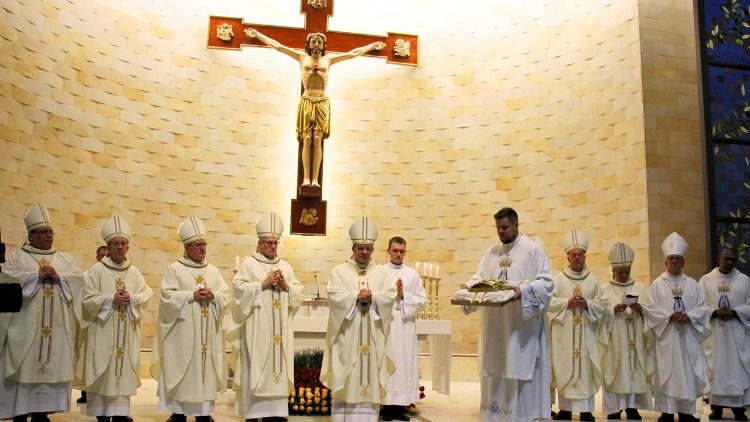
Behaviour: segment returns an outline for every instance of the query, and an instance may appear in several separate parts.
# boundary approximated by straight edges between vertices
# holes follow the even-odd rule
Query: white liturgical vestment
[[[580,272],[573,271],[568,267],[554,277],[554,292],[549,307],[551,338],[552,345],[551,350],[553,376],[561,409],[576,412],[593,412],[594,396],[601,386],[602,378],[600,350],[605,341],[604,321],[608,313],[609,302],[597,278],[585,268]],[[575,295],[581,295],[587,301],[587,309],[568,309],[568,300]]]
[[[711,334],[702,345],[707,358],[710,377],[710,403],[714,405],[733,407],[742,407],[750,403],[750,348],[747,343],[750,335],[750,278],[736,269],[727,274],[721,273],[717,267],[701,278],[699,284],[705,293],[711,314],[723,306],[734,311],[737,315],[729,320],[711,318]]]
[[[550,386],[551,373],[548,361],[548,347],[544,319],[553,289],[552,277],[546,255],[541,247],[520,233],[511,243],[495,245],[486,252],[479,264],[477,271],[466,284],[470,286],[490,278],[507,280],[509,284],[518,286],[522,292],[520,300],[511,302],[500,308],[492,307],[482,307],[482,325],[479,355],[481,360],[480,365],[481,398],[480,411],[482,421],[526,421],[549,418],[551,405]],[[464,312],[474,312],[478,307],[465,306]]]
[[[196,262],[184,257],[169,265],[161,284],[157,336],[152,354],[151,374],[159,383],[159,406],[161,410],[188,416],[208,415],[213,412],[217,393],[223,390],[225,375],[224,356],[226,352],[222,319],[229,302],[229,288],[220,273],[218,268],[206,262]],[[201,287],[211,289],[215,298],[207,302],[194,302],[194,292]]]
[[[83,301],[84,328],[87,329],[85,376],[85,390],[87,394],[87,415],[92,416],[125,416],[129,414],[130,397],[136,394],[137,387],[141,384],[139,375],[141,340],[141,319],[147,303],[153,294],[152,289],[147,286],[140,270],[127,259],[121,264],[114,263],[108,255],[87,271]],[[112,299],[118,290],[124,288],[130,295],[130,302],[125,305],[115,305]]]
[[[606,323],[606,347],[603,352],[602,359],[603,391],[603,408],[606,414],[615,413],[627,408],[650,410],[652,406],[649,380],[653,369],[652,357],[648,353],[647,341],[644,331],[644,317],[628,307],[624,312],[615,313],[614,307],[628,300],[636,300],[641,305],[647,300],[647,289],[643,283],[630,279],[623,284],[612,280],[602,287],[610,305]]]
[[[80,311],[80,297],[83,285],[82,273],[69,255],[53,250],[41,250],[25,244],[22,249],[11,253],[0,275],[0,283],[21,283],[24,301],[20,312],[0,314],[0,372],[2,379],[0,386],[0,419],[33,412],[65,412],[70,411],[71,383],[74,379],[73,367],[77,358],[75,339]],[[39,268],[44,265],[51,265],[60,277],[60,284],[38,279]]]
[[[292,267],[285,261],[277,257],[269,260],[257,252],[245,259],[234,278],[232,315],[227,336],[232,345],[234,360],[236,400],[236,411],[245,418],[282,417],[288,415],[287,399],[294,386],[294,334],[292,326],[295,313],[301,304],[303,284],[296,279]],[[261,284],[269,273],[281,269],[289,291],[273,289],[262,290]]]
[[[350,259],[345,263],[334,267],[327,288],[330,305],[330,312],[327,326],[326,343],[320,377],[321,382],[331,390],[333,420],[339,419],[338,408],[350,416],[346,420],[358,419],[355,414],[362,412],[362,419],[378,420],[377,408],[386,395],[386,382],[395,369],[390,354],[390,325],[396,294],[396,286],[382,266],[371,260],[365,268],[360,268],[354,259]],[[372,292],[372,300],[369,306],[358,303],[357,298],[359,291],[366,288]]]
[[[710,333],[710,311],[703,291],[695,280],[682,274],[676,276],[665,272],[654,280],[649,288],[645,311],[645,328],[648,335],[653,337],[654,343],[655,368],[653,378],[654,410],[665,413],[694,413],[696,399],[707,390],[708,381],[706,360],[700,344]],[[691,321],[685,325],[669,321],[670,316],[677,310],[685,310]]]
[[[395,366],[395,371],[387,383],[387,395],[382,404],[389,405],[407,406],[419,400],[418,355],[416,329],[416,318],[426,303],[427,296],[420,277],[414,268],[402,264],[398,265],[389,262],[384,267],[394,284],[401,278],[403,285],[403,299],[396,298],[393,310],[390,327],[391,331],[391,357]]]

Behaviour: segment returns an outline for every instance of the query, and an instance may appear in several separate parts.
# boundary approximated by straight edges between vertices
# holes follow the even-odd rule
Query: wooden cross
[[[344,52],[377,41],[382,41],[386,43],[386,48],[380,51],[370,51],[364,55],[384,57],[388,63],[411,65],[416,66],[418,62],[418,37],[414,35],[388,32],[386,36],[382,36],[331,31],[328,30],[328,18],[333,15],[334,0],[300,0],[300,11],[305,17],[305,26],[301,28],[285,27],[261,24],[247,23],[241,18],[210,16],[209,21],[207,48],[239,50],[245,45],[266,47],[265,43],[247,37],[243,30],[247,28],[253,28],[290,47],[304,49],[308,33],[319,32],[325,34],[327,39],[327,50],[334,52]],[[402,48],[396,46],[400,44],[409,42],[409,55],[397,54]]]
[[[238,50],[245,45],[266,47],[266,44],[255,38],[251,38],[245,33],[245,29],[254,29],[290,48],[304,50],[309,33],[324,33],[326,38],[325,47],[328,52],[343,53],[376,42],[384,42],[386,47],[381,50],[371,50],[364,54],[370,56],[385,57],[388,63],[418,66],[418,36],[388,32],[386,36],[328,31],[328,18],[333,15],[334,0],[300,0],[300,11],[305,17],[304,27],[297,28],[249,23],[245,23],[241,18],[210,16],[209,21],[207,48]],[[314,186],[303,184],[303,165],[302,144],[300,144],[298,155],[298,174],[297,178],[298,198],[292,199],[290,234],[315,235],[326,235],[327,202],[322,200],[322,170],[312,178],[319,178],[320,185]],[[320,162],[321,170],[324,157],[320,157]]]

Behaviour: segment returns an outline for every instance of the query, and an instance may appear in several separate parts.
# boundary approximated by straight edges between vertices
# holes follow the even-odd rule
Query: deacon
[[[551,350],[553,379],[558,392],[559,412],[554,416],[554,420],[571,420],[572,412],[580,412],[580,420],[591,421],[595,419],[592,414],[595,403],[595,396],[601,384],[601,360],[599,349],[605,341],[601,327],[608,313],[609,302],[597,278],[591,274],[585,264],[589,241],[584,233],[574,229],[565,235],[563,245],[569,266],[555,276],[553,296],[550,302],[549,313],[552,345]]]
[[[750,403],[750,350],[745,343],[750,336],[750,278],[735,268],[736,258],[734,251],[730,249],[723,249],[720,253],[718,261],[719,266],[701,278],[699,284],[706,296],[710,312],[711,334],[703,344],[711,378],[709,401],[712,409],[708,419],[722,419],[722,409],[727,406],[732,410],[735,420],[748,421],[744,406]]]
[[[167,422],[187,422],[187,416],[195,416],[196,422],[211,422],[218,392],[224,389],[225,372],[224,359],[225,350],[222,322],[223,315],[229,303],[229,288],[217,267],[206,261],[207,245],[205,223],[193,215],[180,224],[177,231],[184,248],[183,257],[169,266],[161,284],[157,336],[152,354],[151,374],[158,382],[159,409],[172,413]]]
[[[551,402],[550,389],[550,368],[548,358],[548,343],[544,315],[551,298],[553,285],[547,257],[542,247],[518,231],[518,215],[514,209],[505,207],[499,210],[494,216],[496,230],[500,243],[487,250],[479,264],[476,273],[460,288],[467,289],[483,280],[494,279],[506,281],[515,294],[513,301],[500,308],[494,307],[483,307],[480,349],[481,417],[483,421],[528,421],[549,418]],[[464,313],[474,312],[477,307],[464,307]]]
[[[27,414],[31,414],[31,422],[48,422],[47,413],[70,411],[71,385],[74,378],[74,365],[77,356],[75,344],[81,293],[83,284],[82,273],[68,254],[54,250],[53,243],[55,234],[47,210],[43,204],[39,203],[29,209],[23,217],[28,231],[27,241],[20,250],[11,253],[0,275],[0,283],[18,283],[22,286],[23,302],[20,312],[0,314],[0,373],[3,377],[0,386],[0,418],[5,419],[13,418],[14,422],[27,421]]]
[[[248,421],[257,421],[260,417],[264,421],[285,420],[288,415],[287,397],[294,388],[294,342],[293,319],[302,301],[302,283],[297,280],[291,266],[278,256],[278,247],[284,228],[281,218],[275,212],[262,217],[256,225],[258,241],[255,253],[245,259],[235,275],[233,292],[234,302],[228,334],[236,359],[234,363],[236,399],[235,406],[238,413]]]
[[[404,260],[406,252],[406,241],[401,237],[396,236],[390,239],[387,251],[389,258],[389,263],[385,265],[385,269],[396,286],[397,290],[396,300],[390,323],[391,338],[398,340],[391,342],[390,354],[396,369],[387,382],[387,394],[383,402],[382,419],[409,421],[409,416],[405,414],[407,406],[418,401],[420,396],[419,386],[418,363],[419,352],[417,348],[416,323],[416,318],[426,303],[427,296],[420,277],[415,269],[404,264]]]
[[[625,243],[617,243],[609,250],[609,262],[612,268],[612,279],[602,287],[610,303],[606,326],[606,348],[602,355],[603,393],[603,408],[609,419],[620,419],[622,410],[625,410],[627,420],[642,420],[638,409],[650,410],[653,408],[649,381],[653,368],[653,362],[647,351],[641,302],[645,301],[647,292],[645,285],[630,278],[631,268],[634,258],[634,251]]]
[[[375,263],[371,258],[378,231],[374,222],[366,216],[355,222],[349,229],[353,255],[348,261],[333,268],[327,287],[330,306],[326,340],[320,379],[332,392],[332,421],[377,421],[380,404],[386,394],[386,382],[395,369],[390,354],[390,325],[397,288],[382,266]]]
[[[707,305],[705,294],[696,281],[683,273],[684,258],[689,246],[679,234],[672,232],[661,245],[665,260],[666,271],[654,280],[648,290],[648,299],[645,306],[645,331],[654,339],[655,359],[655,369],[653,377],[654,409],[662,413],[658,422],[674,421],[674,413],[679,413],[679,421],[700,421],[693,414],[696,410],[696,399],[706,391],[708,386],[707,363],[700,344],[710,333],[710,311]]]
[[[128,223],[122,218],[115,216],[105,221],[100,234],[108,246],[109,254],[87,271],[83,301],[83,328],[87,330],[85,363],[85,390],[87,394],[87,415],[97,417],[97,422],[130,422],[130,397],[136,394],[136,389],[141,384],[139,374],[141,339],[141,316],[146,310],[146,304],[153,294],[140,271],[126,256],[132,236],[132,231]]]

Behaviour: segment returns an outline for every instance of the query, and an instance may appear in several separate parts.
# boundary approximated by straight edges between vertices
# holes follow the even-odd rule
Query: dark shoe
[[[626,419],[631,420],[642,420],[642,416],[639,413],[637,409],[633,408],[626,408],[625,411],[626,415]]]
[[[557,414],[558,413],[553,410],[550,410],[550,418],[554,418]]]
[[[133,422],[133,418],[132,418],[128,416],[113,416],[112,418],[112,422]]]
[[[572,420],[572,415],[571,411],[561,410],[556,414],[556,415],[551,418],[554,420]]]
[[[582,412],[581,414],[580,412],[579,419],[581,421],[595,421],[595,418],[591,412]]]
[[[679,422],[700,422],[700,419],[691,414],[683,413],[678,413],[678,418]]]
[[[87,403],[87,398],[86,393],[85,391],[81,391],[81,395],[80,396],[76,401],[76,403],[80,404]]]
[[[380,415],[380,420],[385,421],[392,421],[393,419],[390,415],[382,414],[384,415]]]
[[[31,415],[30,422],[50,422],[50,420],[47,415],[49,414],[45,413],[31,413]]]
[[[708,416],[709,420],[719,420],[723,419],[722,415],[723,411],[721,407],[711,405],[712,410]]]
[[[619,412],[609,414],[607,415],[607,419],[610,420],[619,420],[621,417],[621,411],[617,411]]]
[[[28,415],[26,414],[22,415],[15,416],[13,417],[12,422],[27,422],[27,419]]]
[[[107,416],[97,416],[97,422],[110,422],[110,420],[111,418]]]
[[[410,417],[404,413],[400,413],[402,414],[392,415],[392,419],[394,420],[403,421],[410,421]]]
[[[213,418],[209,415],[205,415],[207,416],[196,416],[195,418],[195,422],[215,422]],[[274,419],[264,418],[267,420],[272,420]]]
[[[168,422],[187,422],[187,417],[183,414],[178,414],[174,413],[165,421]],[[198,420],[198,417],[196,417],[196,420]]]
[[[745,408],[743,407],[735,407],[737,408],[732,408],[732,411],[734,415],[734,419],[737,421],[748,421],[748,417],[745,414]]]
[[[674,420],[674,414],[664,413],[663,413],[659,416],[658,421],[659,422],[673,422]]]

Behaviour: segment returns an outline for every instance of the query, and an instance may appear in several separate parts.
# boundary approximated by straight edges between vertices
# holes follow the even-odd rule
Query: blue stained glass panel
[[[713,139],[730,140],[750,143],[750,71],[710,66],[707,68],[708,78],[708,90],[707,94],[710,124]]]
[[[750,39],[743,38],[744,35],[750,35],[750,20],[750,0],[704,0],[703,14],[704,18],[706,39],[702,40],[702,47],[711,61],[732,64],[747,65],[750,60]]]

